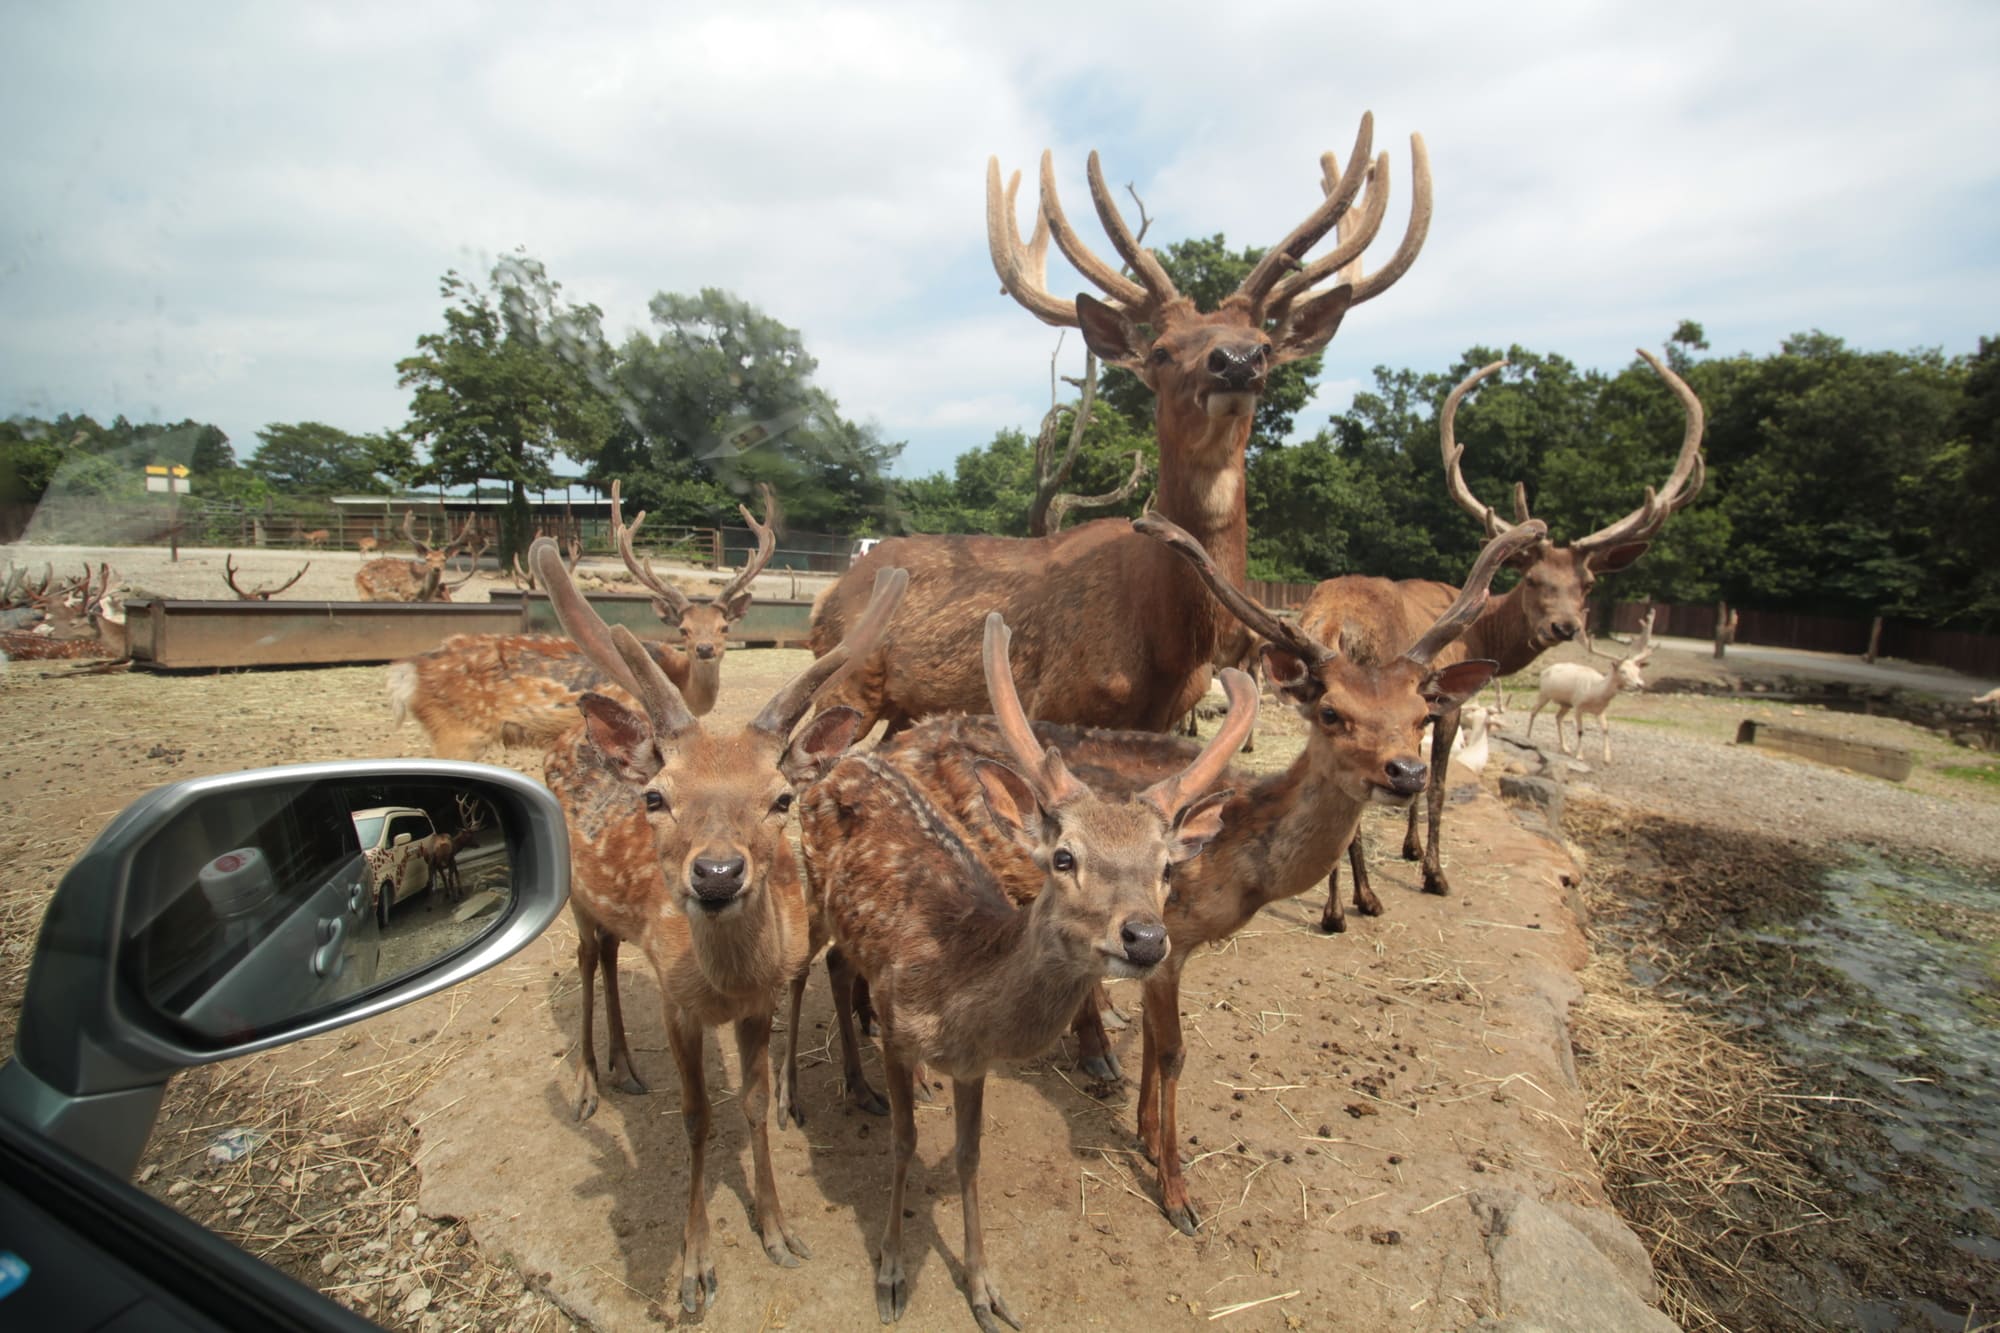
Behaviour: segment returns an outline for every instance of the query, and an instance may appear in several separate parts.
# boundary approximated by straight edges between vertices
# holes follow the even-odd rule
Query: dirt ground
[[[1191,963],[1184,992],[1190,1047],[1181,1103],[1191,1184],[1206,1221],[1198,1239],[1180,1238],[1160,1215],[1132,1133],[1132,1088],[1092,1097],[1061,1052],[991,1080],[983,1184],[990,1261],[1012,1305],[1040,1328],[1156,1322],[1241,1328],[1462,1328],[1510,1306],[1479,1205],[1499,1191],[1585,1208],[1605,1201],[1561,1020],[1587,949],[1563,881],[1574,869],[1565,848],[1531,832],[1494,795],[1505,746],[1480,787],[1465,786],[1446,827],[1454,897],[1426,898],[1401,860],[1376,860],[1388,914],[1332,939],[1317,934],[1318,892],[1271,910],[1234,942]],[[651,979],[626,961],[627,1015],[647,1097],[608,1094],[595,1119],[577,1126],[567,1112],[578,1011],[573,936],[566,918],[507,966],[383,1020],[178,1080],[141,1177],[149,1190],[375,1319],[408,1328],[653,1327],[677,1245],[686,1177],[676,1089]],[[111,815],[152,786],[186,776],[306,759],[421,754],[421,733],[390,729],[380,668],[54,679],[18,666],[0,679],[0,809],[0,1037],[11,1035],[37,921],[58,875]],[[1754,828],[1782,792],[1793,833],[1831,846],[1888,804],[1874,838],[1976,861],[2000,861],[1990,829],[2000,787],[1987,760],[1897,721],[1814,711],[1797,725],[1912,747],[1919,770],[1906,789],[1726,744],[1747,705],[1727,699],[1643,696],[1613,705],[1614,763],[1572,779],[1638,805]],[[827,999],[816,983],[804,1017],[806,1131],[773,1132],[781,1194],[816,1257],[796,1271],[771,1267],[747,1228],[747,1144],[732,1101],[734,1056],[709,1047],[717,1132],[710,1165],[721,1293],[710,1328],[843,1327],[872,1320],[868,1259],[886,1196],[887,1124],[842,1108],[827,1050]],[[909,1229],[913,1329],[966,1327],[946,1091],[923,1113]],[[730,655],[718,721],[745,720],[805,655],[746,651]],[[1282,765],[1299,744],[1291,721],[1268,708],[1255,765]],[[264,1135],[239,1161],[210,1161],[211,1141],[225,1127]],[[1374,846],[1396,846],[1400,820],[1370,816]],[[1135,1072],[1137,1033],[1124,1033],[1117,1050]],[[1519,689],[1502,735],[1526,723]],[[514,752],[507,761],[538,774],[538,756]],[[1925,831],[1957,829],[1948,846]]]

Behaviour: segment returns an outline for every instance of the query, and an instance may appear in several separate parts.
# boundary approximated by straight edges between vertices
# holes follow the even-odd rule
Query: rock
[[[1540,808],[1552,825],[1560,823],[1564,799],[1562,785],[1545,777],[1502,775],[1500,782],[1500,791],[1504,800]]]
[[[1587,1223],[1589,1234],[1563,1213],[1510,1190],[1485,1190],[1472,1194],[1469,1201],[1486,1237],[1486,1250],[1496,1281],[1498,1314],[1482,1319],[1476,1327],[1495,1333],[1678,1333],[1678,1325],[1645,1302],[1628,1277],[1638,1241],[1609,1213]],[[1633,1250],[1612,1237],[1612,1230],[1623,1231]],[[1607,1256],[1606,1246],[1621,1254],[1618,1260]],[[1635,1256],[1643,1264],[1643,1250]]]

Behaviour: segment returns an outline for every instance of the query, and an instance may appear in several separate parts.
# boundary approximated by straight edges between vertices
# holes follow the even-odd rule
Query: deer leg
[[[985,1263],[977,1180],[983,1124],[984,1076],[973,1079],[953,1079],[956,1130],[955,1161],[961,1192],[965,1242],[966,1288],[973,1316],[983,1333],[999,1333],[994,1315],[1016,1330],[1023,1328],[1020,1319],[1007,1307]]]
[[[1448,770],[1453,742],[1459,730],[1460,709],[1453,707],[1437,719],[1434,732],[1427,796],[1429,844],[1423,858],[1424,892],[1442,895],[1449,895],[1450,887],[1441,865],[1440,829],[1448,788]],[[1411,819],[1414,828],[1416,811],[1413,804]]]
[[[1420,803],[1412,800],[1407,813],[1406,836],[1402,851],[1403,860],[1415,862],[1422,861],[1425,855],[1424,843],[1419,832],[1419,815]]]
[[[710,1110],[706,1095],[702,1027],[676,1013],[668,1001],[667,1025],[670,1045],[681,1076],[682,1118],[688,1145],[689,1169],[689,1197],[680,1262],[680,1300],[683,1310],[700,1318],[718,1293],[716,1273],[708,1252],[709,1230],[705,1197],[705,1151],[710,1125]]]
[[[891,1107],[867,1082],[860,1060],[855,1018],[857,991],[863,984],[838,947],[828,950],[826,961],[841,1055],[846,1099],[849,1105],[873,1115],[887,1115]]]
[[[810,974],[810,955],[807,961],[792,978],[789,989],[786,1037],[782,1068],[778,1074],[777,1107],[777,1123],[782,1130],[788,1118],[802,1130],[806,1122],[798,1091],[797,1060],[798,1038],[803,997]]]
[[[583,919],[579,912],[577,916],[578,936],[577,957],[580,976],[581,1018],[579,1057],[579,1075],[574,1114],[579,1123],[595,1114],[599,1101],[599,1087],[593,1033],[595,976],[600,959],[599,936],[595,926]],[[610,998],[616,989],[614,980],[607,985],[607,1010],[615,1012],[615,1002]],[[615,957],[611,974],[615,978]],[[612,1021],[613,1031],[617,1030],[616,1022]]]
[[[879,1317],[883,1323],[894,1323],[906,1311],[909,1293],[908,1279],[902,1264],[902,1226],[907,1176],[916,1145],[912,1072],[886,1045],[884,1051],[887,1085],[892,1114],[893,1148],[892,1181],[887,1222],[876,1257],[875,1286]]]
[[[1099,1006],[1100,987],[1093,990],[1080,1006],[1073,1021],[1072,1030],[1078,1041],[1079,1069],[1092,1078],[1101,1081],[1114,1081],[1123,1076],[1115,1053],[1111,1051]]]
[[[848,974],[851,978],[852,1013],[861,1035],[872,1037],[880,1035],[867,980],[850,969]]]
[[[741,1072],[740,1099],[752,1145],[757,1214],[755,1221],[766,1255],[781,1267],[797,1267],[800,1259],[812,1257],[809,1247],[787,1225],[778,1196],[770,1154],[767,1119],[771,1080],[769,1053],[771,1013],[761,1012],[736,1021],[735,1029]]]
[[[1358,824],[1346,850],[1354,884],[1353,899],[1355,908],[1364,916],[1380,916],[1383,911],[1383,905],[1372,889],[1367,870],[1365,841]],[[1328,878],[1329,899],[1322,917],[1321,928],[1324,933],[1344,933],[1346,929],[1345,915],[1338,898],[1338,865],[1337,861]]]
[[[1523,736],[1524,741],[1532,737],[1534,724],[1541,710],[1549,701],[1545,698],[1541,698],[1530,712]]]
[[[1196,1235],[1201,1221],[1188,1193],[1179,1158],[1179,1140],[1177,1124],[1177,1087],[1185,1056],[1178,1004],[1178,970],[1162,982],[1157,974],[1148,982],[1145,1009],[1146,1032],[1153,1041],[1158,1073],[1158,1119],[1153,1152],[1158,1169],[1163,1211],[1176,1228],[1188,1236]]]
[[[1608,716],[1608,711],[1598,715],[1602,742],[1602,763],[1609,764],[1611,757],[1611,749],[1609,741]]]
[[[620,941],[613,933],[599,930],[598,941],[603,963],[606,1019],[611,1039],[609,1074],[613,1086],[621,1091],[642,1096],[650,1090],[636,1074],[623,1020],[617,964]]]

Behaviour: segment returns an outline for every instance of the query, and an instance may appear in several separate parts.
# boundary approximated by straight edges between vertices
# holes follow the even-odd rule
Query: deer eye
[[[1322,705],[1319,710],[1319,718],[1323,725],[1330,726],[1337,725],[1341,720],[1341,714],[1332,705]]]
[[[1163,364],[1171,359],[1171,352],[1163,345],[1156,345],[1151,351],[1149,359],[1154,365]]]
[[[794,792],[787,790],[780,793],[774,801],[772,807],[772,813],[782,814],[787,812],[791,809],[794,802]]]
[[[650,812],[664,811],[668,806],[664,794],[657,790],[648,788],[644,793],[645,808]]]
[[[1064,873],[1072,872],[1075,868],[1075,859],[1072,853],[1066,848],[1058,848],[1054,853],[1052,859],[1052,866],[1056,871]]]

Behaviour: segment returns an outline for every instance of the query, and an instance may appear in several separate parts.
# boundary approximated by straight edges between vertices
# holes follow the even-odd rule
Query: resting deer
[[[1609,763],[1611,756],[1606,710],[1620,690],[1640,691],[1646,686],[1640,668],[1650,659],[1654,612],[1649,610],[1642,622],[1637,642],[1622,658],[1598,652],[1593,645],[1586,644],[1592,654],[1613,664],[1609,676],[1580,663],[1558,663],[1545,668],[1540,679],[1537,702],[1530,714],[1524,735],[1531,738],[1535,721],[1543,707],[1553,701],[1558,709],[1555,720],[1559,753],[1569,753],[1563,741],[1563,722],[1573,709],[1576,714],[1577,743],[1575,755],[1581,759],[1584,716],[1597,715],[1602,735],[1602,762]]]
[[[584,691],[602,688],[607,676],[570,639],[548,635],[462,635],[449,637],[438,649],[389,666],[387,684],[392,711],[398,724],[412,716],[422,725],[438,757],[477,760],[497,745],[548,746],[574,726],[576,700]],[[740,572],[710,602],[696,602],[664,582],[632,547],[643,513],[627,528],[620,519],[618,485],[613,483],[613,534],[628,569],[657,594],[653,606],[665,624],[681,629],[680,648],[649,642],[647,650],[674,685],[691,715],[707,716],[717,699],[728,628],[749,609],[753,581],[775,553],[776,497],[765,487],[766,523],[758,523],[745,507],[738,509],[759,540],[757,549]],[[573,573],[577,559],[559,549],[566,574]]]
[[[1305,748],[1285,773],[1261,778],[1233,774],[1211,778],[1212,786],[1236,788],[1222,809],[1222,828],[1201,858],[1175,868],[1172,893],[1163,910],[1172,952],[1145,985],[1139,1133],[1159,1169],[1162,1207],[1178,1228],[1193,1235],[1199,1223],[1179,1163],[1175,1105],[1184,1056],[1179,1017],[1179,974],[1199,945],[1229,939],[1264,906],[1307,891],[1336,863],[1369,803],[1406,804],[1426,785],[1419,745],[1424,728],[1439,711],[1475,694],[1491,676],[1492,662],[1436,662],[1477,613],[1494,572],[1509,555],[1537,538],[1538,523],[1489,542],[1454,604],[1429,623],[1392,615],[1371,640],[1324,646],[1240,591],[1190,535],[1151,514],[1133,525],[1194,563],[1198,577],[1234,616],[1267,641],[1262,663],[1274,687],[1300,707],[1310,726]],[[1059,749],[1072,770],[1099,792],[1132,792],[1186,768],[1193,750],[1187,742],[1160,736],[1036,724],[1038,741]],[[1016,901],[1033,896],[1043,884],[1040,869],[969,796],[969,783],[938,778],[923,785],[956,793],[955,815],[985,862]],[[888,762],[906,766],[934,755],[1008,755],[991,719],[954,716],[926,721],[878,750]],[[1076,1029],[1086,1061],[1104,1044],[1094,1005],[1077,1013]]]
[[[307,561],[292,577],[281,584],[270,587],[257,587],[246,590],[237,583],[233,563],[233,552],[225,555],[225,583],[240,601],[267,601],[296,584],[311,567],[311,560]]]
[[[478,531],[476,518],[469,518],[464,528],[448,547],[438,548],[415,536],[413,510],[407,510],[401,532],[417,554],[414,560],[392,557],[369,560],[356,571],[355,584],[361,600],[395,602],[451,601],[451,592],[467,583],[476,572],[478,555],[486,548],[483,534]],[[443,577],[449,560],[467,549],[471,545],[472,567],[463,578],[451,582]]]
[[[1364,116],[1344,174],[1329,154],[1322,158],[1322,203],[1272,248],[1215,311],[1203,313],[1177,289],[1154,253],[1140,246],[1113,200],[1094,152],[1087,171],[1098,218],[1134,279],[1086,248],[1058,200],[1051,156],[1042,157],[1040,205],[1030,239],[1021,239],[1015,211],[1019,174],[1003,189],[997,159],[987,165],[987,223],[992,257],[1005,292],[1046,324],[1078,328],[1097,357],[1133,372],[1154,393],[1160,458],[1157,503],[1160,513],[1195,534],[1233,581],[1242,581],[1246,562],[1245,453],[1257,405],[1272,368],[1325,348],[1348,310],[1387,291],[1412,264],[1426,237],[1431,205],[1427,158],[1421,137],[1411,136],[1415,183],[1408,231],[1384,268],[1363,276],[1358,264],[1385,217],[1389,190],[1389,155],[1372,160],[1372,117]],[[925,536],[883,540],[818,599],[810,644],[820,654],[842,640],[876,569],[894,564],[912,570],[912,593],[890,641],[833,696],[894,732],[929,714],[983,710],[985,690],[976,667],[983,614],[1000,609],[1017,636],[1016,672],[1028,712],[1042,720],[1165,731],[1186,714],[1204,690],[1219,636],[1234,628],[1168,553],[1111,518],[1043,537]],[[1058,299],[1045,288],[1050,240],[1107,298]],[[1337,244],[1319,259],[1308,253],[1332,231]]]
[[[1703,488],[1704,466],[1700,451],[1705,419],[1701,403],[1684,381],[1648,351],[1640,352],[1682,404],[1686,428],[1675,463],[1662,491],[1647,488],[1642,505],[1609,525],[1561,547],[1545,537],[1516,552],[1507,563],[1522,576],[1515,587],[1492,601],[1459,641],[1457,655],[1497,660],[1499,675],[1520,671],[1553,646],[1574,639],[1583,627],[1587,599],[1599,576],[1621,571],[1640,557],[1671,515],[1689,504]],[[1449,585],[1419,580],[1397,581],[1351,576],[1319,584],[1302,614],[1301,625],[1323,640],[1335,633],[1348,608],[1400,601],[1418,612],[1444,604],[1451,596]],[[1403,858],[1422,862],[1424,892],[1447,895],[1451,889],[1442,865],[1440,840],[1445,794],[1442,776],[1460,722],[1456,708],[1442,714],[1432,742],[1431,771],[1437,779],[1428,795],[1428,843],[1418,835],[1419,808],[1410,808]],[[1463,449],[1455,440],[1454,421],[1459,402],[1476,386],[1507,363],[1501,360],[1474,372],[1451,391],[1440,413],[1440,443],[1448,492],[1457,503],[1481,521],[1489,539],[1529,522],[1525,486],[1515,485],[1515,523],[1507,523],[1473,496],[1460,471]],[[1349,853],[1356,907],[1366,915],[1378,915],[1383,907],[1368,883],[1364,842],[1357,836]],[[1335,870],[1328,883],[1329,899],[1321,928],[1330,933],[1344,929]]]
[[[669,1041],[680,1076],[682,1117],[689,1144],[690,1192],[680,1263],[682,1308],[700,1315],[716,1295],[717,1279],[710,1255],[703,1168],[710,1114],[703,1067],[703,1032],[712,1025],[734,1024],[743,1082],[739,1100],[749,1126],[755,1169],[756,1227],[770,1260],[791,1267],[811,1252],[787,1224],[778,1200],[765,1123],[770,1093],[769,1040],[777,994],[803,972],[820,945],[786,833],[796,782],[816,776],[855,738],[858,716],[848,710],[825,710],[788,746],[788,736],[821,687],[849,658],[845,650],[820,659],[776,693],[748,725],[735,731],[705,730],[651,653],[624,627],[608,630],[571,581],[555,545],[544,539],[529,554],[565,630],[600,671],[643,706],[638,712],[601,693],[583,693],[578,702],[584,720],[547,755],[546,782],[564,807],[572,855],[571,909],[577,925],[582,1021],[577,1118],[591,1116],[600,1097],[593,1030],[593,985],[602,963],[612,1082],[630,1092],[646,1091],[632,1066],[619,1000],[616,953],[622,940],[637,943],[652,966],[662,995]],[[887,570],[854,637],[853,652],[878,642],[908,581],[901,570]],[[789,1060],[778,1098],[778,1117],[804,1123]]]
[[[985,1262],[977,1183],[985,1076],[996,1061],[1034,1057],[1054,1042],[1102,978],[1151,976],[1170,955],[1169,934],[1160,914],[1172,875],[1217,835],[1224,793],[1206,794],[1255,720],[1256,691],[1245,675],[1227,671],[1231,711],[1207,749],[1134,795],[1106,799],[1072,776],[1060,755],[1035,739],[1011,678],[1008,629],[997,611],[986,617],[982,660],[998,733],[1009,763],[960,751],[947,729],[911,732],[892,754],[849,755],[804,795],[800,836],[816,906],[825,915],[844,961],[868,981],[883,1027],[884,1060],[893,1120],[894,1158],[887,1222],[876,1258],[875,1297],[884,1323],[901,1318],[910,1293],[901,1255],[904,1194],[916,1140],[913,1069],[920,1061],[952,1076],[965,1242],[966,1290],[975,1318],[990,1333],[995,1315],[1019,1329]],[[985,848],[962,834],[955,808],[975,799],[996,836],[1040,878],[1031,906],[1014,906],[985,858]]]
[[[119,663],[129,658],[129,633],[123,601],[126,587],[109,565],[101,562],[94,577],[87,562],[80,580],[62,582],[51,588],[45,576],[40,591],[27,594],[43,619],[31,628],[0,630],[0,660],[30,661],[106,658]]]
[[[453,834],[435,833],[425,839],[418,853],[429,864],[433,878],[442,888],[445,901],[455,903],[464,897],[456,857],[485,827],[485,805],[479,799],[462,795],[456,798],[460,828]]]

